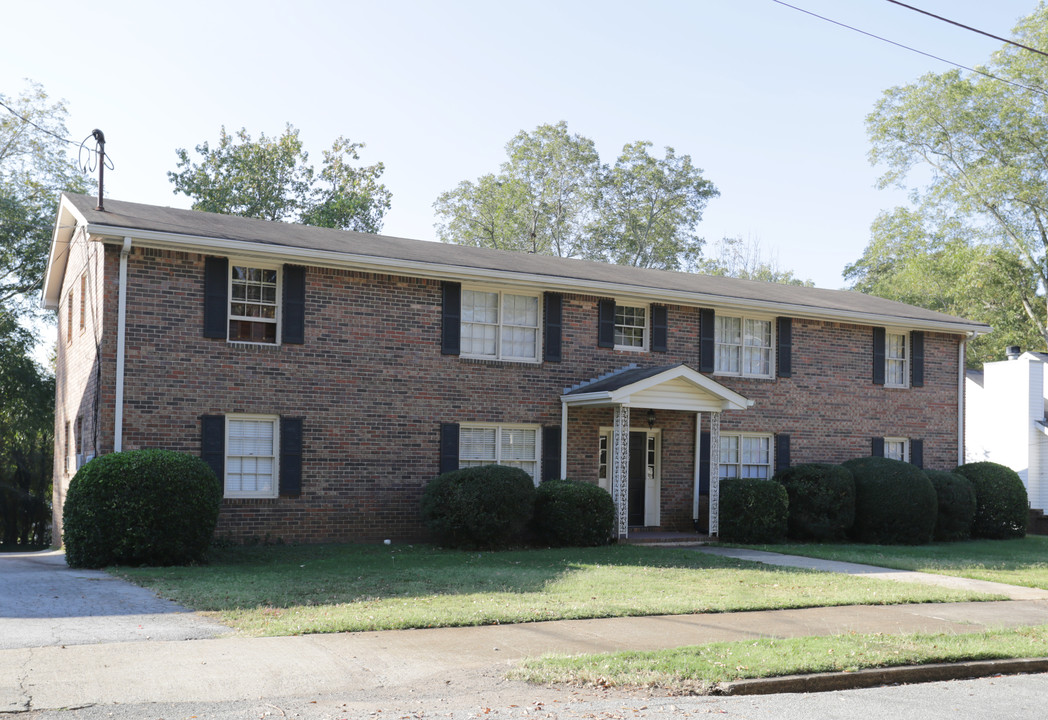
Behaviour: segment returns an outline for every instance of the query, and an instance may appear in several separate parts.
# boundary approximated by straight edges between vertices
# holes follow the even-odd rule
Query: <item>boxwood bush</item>
[[[63,539],[67,562],[71,567],[96,568],[115,564],[160,566],[186,564],[202,561],[213,537],[221,501],[219,482],[210,467],[199,458],[188,454],[156,449],[144,449],[102,455],[85,464],[72,479],[63,508]]]
[[[421,500],[421,513],[423,521],[440,543],[448,547],[467,548],[498,548],[521,542],[523,533],[531,519],[535,497],[535,488],[532,478],[522,469],[498,465],[487,465],[460,469],[439,475],[427,484]]]
[[[531,526],[534,542],[551,546],[594,546],[606,544],[610,541],[615,519],[615,506],[610,494],[598,485],[592,483],[558,479],[546,481],[540,484],[536,491],[534,510]]]
[[[773,479],[784,486],[788,495],[788,537],[799,540],[832,541],[843,540],[854,523],[855,513],[855,484],[850,471],[840,465],[817,463],[795,465],[777,472]]]
[[[1006,466],[991,462],[978,462],[962,465],[955,470],[971,481],[976,497],[976,507],[971,533],[973,537],[995,539],[1020,538],[1025,537],[1029,511],[1029,503],[1026,490],[1018,474]]]
[[[936,491],[938,511],[933,537],[937,541],[956,541],[965,540],[970,537],[976,506],[976,497],[972,484],[964,475],[954,472],[934,470],[924,470]]]
[[[852,473],[856,492],[855,519],[851,536],[858,542],[877,544],[924,544],[932,540],[937,515],[937,497],[931,482],[922,470],[909,463],[882,457],[865,457],[846,461],[843,465]]]
[[[720,539],[730,542],[747,543],[778,543],[785,539],[787,529],[788,497],[784,485],[768,480],[727,478],[720,481]]]

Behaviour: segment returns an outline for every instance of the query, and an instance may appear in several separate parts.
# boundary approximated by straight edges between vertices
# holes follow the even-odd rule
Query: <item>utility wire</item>
[[[80,152],[81,156],[86,150],[89,158],[100,154],[97,148],[86,147],[85,143],[93,136],[93,133],[79,143],[75,141],[65,138],[38,124],[15,110],[0,99],[0,107],[2,107],[19,119],[46,134],[64,143],[80,147]],[[82,170],[86,173],[93,172],[94,170],[93,160],[86,161],[78,160]],[[105,158],[105,162],[107,167],[112,170],[113,166],[111,157],[107,154]]]
[[[1000,37],[985,31],[960,23],[919,8],[909,5],[898,0],[887,0],[887,1],[900,6],[956,26],[985,36],[1011,45],[1043,56],[1048,57],[1048,52],[1027,46],[1009,39]]]
[[[1048,93],[1041,89],[999,77],[980,69],[970,67],[932,54],[855,27],[790,4],[781,0],[771,0],[773,2],[867,36],[895,46],[982,76],[1022,89],[1048,97]]]
[[[11,114],[20,119],[24,122],[49,135],[65,143],[73,145],[79,145],[80,143],[64,138],[34,122],[18,112],[2,101],[0,101],[0,106],[8,110]]]

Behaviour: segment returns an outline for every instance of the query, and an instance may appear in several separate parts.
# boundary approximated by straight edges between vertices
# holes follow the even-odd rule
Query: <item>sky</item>
[[[292,123],[317,167],[336,136],[365,143],[361,163],[384,162],[383,181],[393,194],[382,234],[435,240],[433,203],[441,192],[499,169],[508,142],[517,132],[564,120],[570,131],[593,139],[603,162],[612,164],[625,144],[648,139],[659,157],[667,145],[688,156],[721,193],[709,202],[697,232],[711,244],[726,236],[757,242],[766,258],[823,288],[844,288],[843,268],[861,257],[875,215],[907,201],[903,191],[876,189],[879,170],[869,164],[865,119],[885,90],[953,67],[768,0],[501,1],[425,0],[152,2],[111,0],[88,2],[0,0],[0,95],[15,96],[31,79],[68,104],[67,134],[78,142],[99,127],[114,167],[104,175],[107,198],[188,208],[192,200],[175,193],[166,173],[177,169],[176,149],[216,142],[221,127],[278,137]],[[1001,43],[882,0],[791,0],[789,4],[969,67],[986,62]],[[914,6],[1002,37],[1036,7],[1036,0],[906,0]]]

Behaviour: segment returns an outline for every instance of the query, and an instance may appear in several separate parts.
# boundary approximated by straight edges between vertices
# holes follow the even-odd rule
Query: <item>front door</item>
[[[629,469],[628,492],[628,525],[637,527],[645,525],[646,509],[646,488],[648,476],[648,432],[631,431],[629,435]]]

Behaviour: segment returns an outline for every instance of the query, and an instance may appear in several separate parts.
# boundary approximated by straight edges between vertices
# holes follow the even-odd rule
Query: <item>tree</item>
[[[357,168],[351,162],[359,160],[358,150],[365,145],[339,137],[325,154],[319,175],[310,164],[297,129],[288,124],[280,137],[270,138],[262,133],[255,142],[244,128],[230,136],[222,126],[218,144],[213,149],[206,141],[195,148],[202,160],[196,164],[185,149],[176,149],[179,172],[167,172],[176,192],[194,198],[192,209],[276,221],[284,221],[374,233],[380,231],[384,214],[390,207],[391,192],[378,181],[384,170],[383,163]]]
[[[0,96],[0,101],[12,110],[0,116],[0,308],[9,313],[21,316],[36,313],[35,292],[40,288],[45,269],[58,199],[61,191],[82,192],[87,191],[87,181],[67,156],[63,139],[68,134],[64,125],[67,112],[64,101],[52,101],[38,83],[29,83],[17,97]]]
[[[917,305],[951,307],[954,313],[991,320],[1007,332],[995,333],[993,344],[1024,344],[1017,340],[1035,338],[1043,348],[1048,342],[1048,221],[1048,66],[1042,56],[1008,45],[995,54],[983,72],[1001,79],[957,71],[926,75],[911,85],[888,89],[867,119],[871,162],[886,166],[880,185],[907,187],[910,181],[924,181],[923,187],[912,187],[911,218],[897,211],[882,217],[864,257],[847,271],[858,284],[901,299],[902,290],[892,290],[886,279],[915,284],[904,291]],[[1033,14],[1018,24],[1014,32],[1017,42],[1033,47],[1048,48],[1048,8],[1043,3]],[[886,271],[887,252],[899,252],[906,262],[897,270]],[[904,247],[892,245],[885,235],[898,225]]]
[[[795,277],[792,270],[783,270],[779,265],[777,258],[766,259],[761,249],[759,240],[753,239],[746,241],[739,237],[724,237],[715,247],[717,256],[702,260],[699,266],[701,272],[707,274],[799,286],[814,287],[814,282],[809,279],[805,280]]]
[[[613,168],[602,165],[592,140],[569,132],[564,122],[540,126],[530,133],[520,132],[506,145],[507,157],[498,174],[484,175],[475,182],[467,181],[440,195],[434,204],[439,219],[436,232],[443,242],[599,260],[645,267],[685,270],[694,266],[701,252],[702,240],[693,233],[707,201],[718,194],[713,184],[704,179],[687,154],[679,157],[668,147],[663,159],[650,156],[648,142],[628,143]]]

